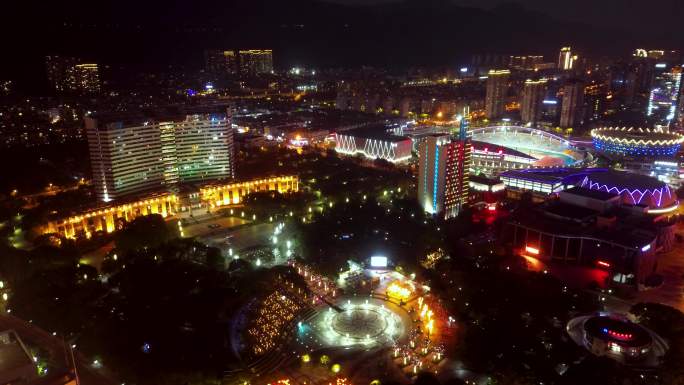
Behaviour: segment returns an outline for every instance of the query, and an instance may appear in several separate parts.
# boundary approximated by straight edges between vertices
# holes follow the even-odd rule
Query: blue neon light
[[[467,139],[468,132],[469,126],[469,119],[465,117],[464,116],[461,120],[460,124],[459,137],[460,140],[464,140]]]
[[[434,168],[433,191],[433,213],[437,213],[437,194],[438,186],[439,164],[439,146],[436,146],[435,157]]]
[[[645,145],[631,144],[613,143],[596,138],[593,138],[593,143],[595,148],[600,151],[624,155],[635,156],[644,156],[648,157],[657,156],[675,156],[680,149],[681,144],[663,145]]]

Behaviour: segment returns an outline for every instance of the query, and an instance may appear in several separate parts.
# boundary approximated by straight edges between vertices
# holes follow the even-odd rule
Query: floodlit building
[[[450,136],[446,134],[436,134],[426,138],[419,146],[418,152],[419,162],[418,189],[418,198],[419,202],[427,213],[437,214],[445,211],[444,200],[446,180],[446,170],[447,146],[450,142]]]
[[[469,134],[467,118],[462,118],[458,135],[436,134],[429,136],[418,147],[419,164],[418,185],[418,200],[426,212],[435,215],[442,215],[446,218],[455,217],[467,203],[469,188],[469,175],[472,158],[472,146]]]
[[[490,70],[488,73],[485,102],[486,117],[490,119],[495,119],[500,117],[503,115],[508,87],[508,81],[510,74],[510,70]]]
[[[524,85],[522,102],[521,107],[521,116],[523,123],[529,123],[534,126],[539,120],[541,113],[541,109],[545,96],[546,91],[547,79],[541,79],[537,80],[527,79]]]
[[[101,114],[86,117],[85,122],[89,145],[93,176],[93,184],[97,190],[98,199],[106,202],[133,194],[160,190],[173,191],[178,184],[204,182],[233,178],[235,174],[233,146],[233,133],[230,117],[226,114],[186,114],[151,116],[122,116]]]
[[[268,49],[261,50],[255,49],[249,50],[239,50],[238,52],[240,73],[244,75],[259,75],[273,72],[273,55],[272,50]]]
[[[599,284],[623,284],[633,286],[643,285],[654,274],[657,263],[657,253],[671,250],[675,243],[676,212],[679,202],[675,192],[664,183],[650,177],[607,169],[535,169],[522,171],[509,171],[500,175],[510,198],[513,193],[529,192],[540,205],[528,206],[516,212],[510,220],[504,237],[532,268],[554,263],[579,265],[604,271],[594,277],[601,276]]]
[[[577,59],[577,55],[573,55],[571,47],[563,47],[560,51],[558,62],[558,69],[565,70],[572,70]]]
[[[616,127],[601,127],[592,130],[591,134],[594,147],[598,153],[611,160],[618,161],[623,169],[640,174],[654,177],[661,181],[669,184],[677,189],[681,183],[680,161],[677,157],[684,139],[684,135],[675,132],[659,129]]]
[[[110,233],[121,228],[124,224],[142,216],[157,214],[166,218],[173,216],[186,216],[195,210],[199,210],[203,213],[216,208],[228,207],[241,204],[245,196],[255,192],[276,191],[282,194],[299,191],[299,178],[293,174],[268,178],[244,181],[231,181],[225,184],[219,183],[196,186],[190,185],[178,192],[163,192],[84,209],[79,212],[58,216],[39,226],[36,230],[41,234],[58,234],[67,238],[91,237],[96,232]]]
[[[684,135],[677,133],[653,129],[649,129],[620,127],[601,127],[591,131],[592,140],[596,150],[606,155],[620,159],[626,158],[673,157],[678,153],[684,140]]]
[[[655,71],[650,91],[647,112],[647,116],[653,120],[656,126],[668,127],[672,121],[677,119],[677,115],[681,89],[682,71],[682,67],[673,67],[665,63],[655,64]]]
[[[655,217],[673,214],[680,204],[675,191],[664,182],[652,177],[624,171],[619,171],[601,168],[537,168],[539,169],[511,170],[502,173],[500,177],[506,187],[508,196],[512,198],[520,198],[524,192],[530,193],[539,202],[558,195],[562,192],[579,186],[584,191],[592,191],[608,193],[620,197],[620,204],[623,208],[627,208],[632,212]]]
[[[336,133],[335,135],[336,145],[335,150],[339,153],[349,155],[354,155],[359,154],[370,159],[380,159],[395,163],[408,161],[411,157],[412,143],[411,139],[407,137],[390,134],[383,130],[379,130],[370,128],[359,128]]]

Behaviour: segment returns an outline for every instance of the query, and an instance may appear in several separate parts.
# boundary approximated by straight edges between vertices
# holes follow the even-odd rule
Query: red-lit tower
[[[445,218],[455,217],[468,202],[469,188],[469,172],[471,165],[471,155],[472,151],[471,136],[469,130],[469,112],[466,108],[460,122],[458,134],[452,136],[452,140],[447,147],[445,174],[445,202],[444,206],[445,214]]]

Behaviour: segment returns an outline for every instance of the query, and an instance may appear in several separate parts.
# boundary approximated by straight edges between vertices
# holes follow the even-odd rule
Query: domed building
[[[684,135],[672,132],[639,128],[615,127],[605,127],[592,130],[591,134],[594,147],[598,152],[603,154],[621,157],[633,157],[637,158],[646,157],[658,158],[659,157],[672,157],[678,152],[684,140]]]
[[[590,173],[586,175],[580,185],[581,188],[616,194],[621,196],[622,204],[627,205],[640,206],[644,207],[649,214],[661,214],[673,211],[678,207],[679,203],[676,193],[665,183],[651,177],[622,171],[609,170],[605,172],[600,172]]]
[[[651,367],[659,365],[661,358],[667,350],[667,344],[660,336],[648,329],[630,320],[622,314],[601,312],[595,314],[576,317],[567,323],[566,330],[575,343],[585,348],[594,355],[607,357],[624,364]]]

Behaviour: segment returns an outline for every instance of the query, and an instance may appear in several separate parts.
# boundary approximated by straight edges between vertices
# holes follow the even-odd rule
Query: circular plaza
[[[411,322],[407,312],[393,303],[374,298],[368,298],[351,297],[338,300],[337,306],[330,306],[320,311],[311,321],[312,327],[318,336],[321,347],[346,347],[357,346],[369,348],[387,346],[392,345],[404,336]]]

